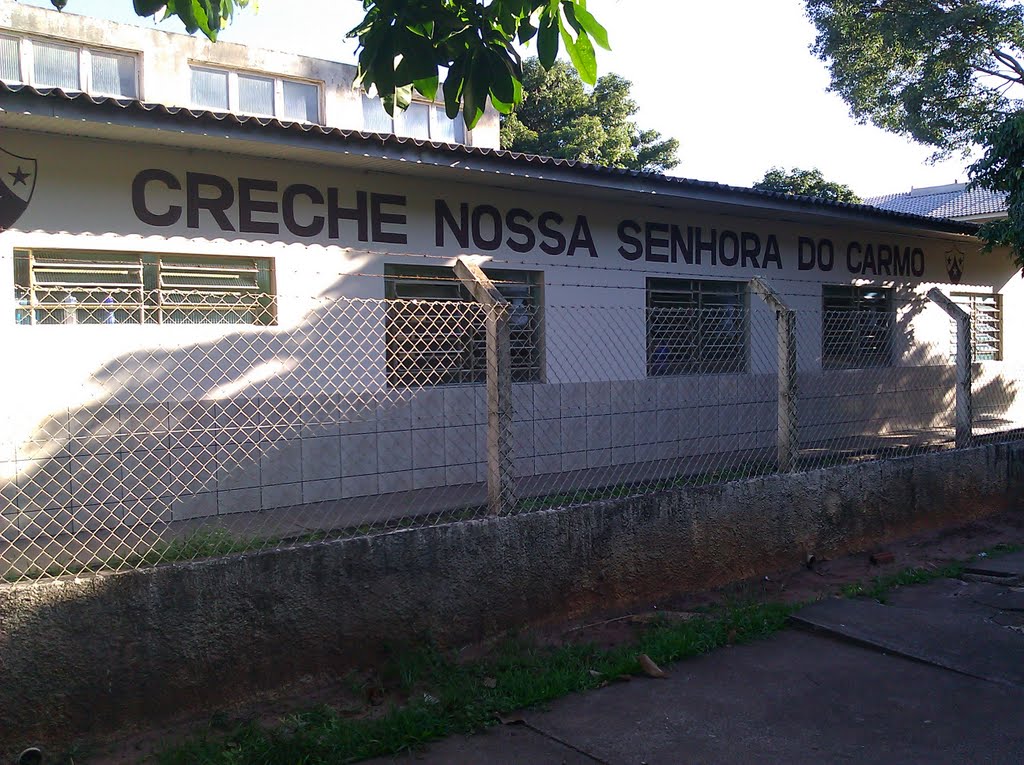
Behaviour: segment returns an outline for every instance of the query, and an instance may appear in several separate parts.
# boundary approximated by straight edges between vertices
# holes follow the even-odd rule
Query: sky
[[[843,100],[829,92],[826,66],[809,52],[815,29],[804,16],[802,0],[590,0],[587,7],[609,29],[612,52],[599,51],[599,73],[614,72],[632,81],[639,125],[679,139],[681,163],[672,174],[748,187],[772,167],[820,169],[828,180],[847,184],[863,197],[967,180],[965,168],[969,161],[958,157],[935,165],[927,162],[932,150],[868,125],[856,124]],[[354,64],[356,44],[344,35],[363,18],[360,0],[258,0],[258,8],[242,11],[220,39]],[[68,0],[66,11],[175,31],[184,31],[177,19],[161,22],[135,17],[131,0]],[[31,5],[51,7],[49,0],[20,0]]]

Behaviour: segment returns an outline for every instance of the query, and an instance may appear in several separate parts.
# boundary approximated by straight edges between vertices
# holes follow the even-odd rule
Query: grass
[[[841,587],[841,594],[847,597],[868,597],[883,603],[887,602],[889,594],[898,587],[925,583],[943,578],[959,578],[970,563],[957,562],[936,568],[926,568],[918,567],[910,568],[891,574],[882,575],[865,582],[854,582]],[[999,544],[978,553],[976,557],[996,557],[1020,551],[1024,548],[1019,545]]]
[[[433,647],[406,648],[393,651],[372,688],[358,686],[358,693],[380,693],[386,687],[393,702],[378,715],[356,716],[325,706],[287,716],[278,727],[268,728],[249,721],[231,726],[221,720],[206,734],[157,754],[158,765],[255,765],[344,763],[407,751],[452,734],[476,732],[496,723],[500,716],[641,673],[637,657],[644,653],[661,666],[686,658],[702,655],[722,646],[766,637],[785,628],[789,615],[806,604],[761,603],[733,603],[703,608],[700,614],[686,621],[659,620],[649,625],[634,644],[609,649],[583,643],[544,648],[522,640],[509,640],[485,660],[467,663]],[[966,562],[934,568],[911,568],[842,587],[841,594],[849,597],[871,597],[883,603],[894,589],[963,574]],[[995,557],[1024,549],[1017,545],[999,545],[979,553],[976,557]]]
[[[158,754],[159,765],[248,765],[340,763],[406,751],[447,735],[475,732],[495,723],[499,716],[641,672],[637,657],[644,652],[659,665],[702,654],[729,643],[741,643],[772,634],[783,627],[794,606],[779,604],[747,604],[721,608],[680,624],[664,621],[651,625],[634,645],[609,649],[588,645],[569,645],[547,648],[512,639],[488,659],[468,664],[456,662],[452,656],[432,648],[398,650],[381,672],[391,691],[406,702],[389,708],[377,718],[351,718],[327,706],[287,717],[280,726],[272,729],[245,722],[225,734],[211,733]]]

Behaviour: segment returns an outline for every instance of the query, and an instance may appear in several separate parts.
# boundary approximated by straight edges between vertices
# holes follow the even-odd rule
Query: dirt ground
[[[952,562],[967,560],[981,551],[1000,545],[1024,545],[1024,512],[1005,512],[986,519],[916,535],[873,549],[832,559],[813,559],[805,566],[737,583],[725,588],[700,593],[679,595],[659,602],[638,605],[629,612],[596,614],[583,621],[549,626],[528,631],[526,635],[547,646],[580,641],[609,647],[633,641],[651,619],[683,615],[718,603],[741,601],[803,602],[832,595],[848,584],[862,582],[911,567],[941,567]],[[60,759],[47,760],[72,765],[117,765],[146,762],[153,752],[193,735],[219,729],[225,730],[242,720],[255,720],[272,726],[289,713],[327,703],[343,714],[371,716],[393,699],[372,667],[344,678],[302,678],[288,688],[208,715],[187,717],[156,728],[128,733],[117,741],[81,747]],[[491,644],[465,646],[458,655],[469,662],[487,654]],[[873,553],[892,553],[892,561],[876,565],[871,559]]]

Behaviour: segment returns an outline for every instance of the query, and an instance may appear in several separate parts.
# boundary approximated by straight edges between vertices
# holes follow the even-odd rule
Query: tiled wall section
[[[56,413],[38,426],[34,439],[0,442],[0,487],[4,513],[21,532],[51,533],[140,520],[178,520],[417,489],[485,481],[486,401],[483,385],[426,389],[392,394],[385,402],[349,401],[325,395],[92,408]],[[514,385],[514,446],[518,475],[525,476],[701,456],[713,467],[714,456],[775,445],[777,383],[774,375],[729,375],[583,383]],[[952,412],[953,370],[944,366],[800,374],[799,383],[800,442],[949,425]],[[1006,401],[1006,391],[989,398]]]

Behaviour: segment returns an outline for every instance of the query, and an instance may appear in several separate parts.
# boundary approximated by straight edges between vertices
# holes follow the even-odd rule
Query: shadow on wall
[[[328,290],[301,322],[286,327],[231,329],[209,341],[134,351],[109,360],[90,375],[105,397],[86,406],[51,413],[27,442],[19,443],[3,488],[2,538],[11,544],[0,555],[6,570],[41,569],[77,560],[129,558],[163,540],[171,522],[221,522],[241,537],[267,533],[253,510],[318,506],[323,517],[293,512],[289,532],[294,538],[343,524],[350,527],[408,516],[408,507],[391,507],[381,494],[414,501],[402,492],[428,490],[415,498],[419,508],[430,508],[430,489],[442,510],[482,502],[478,492],[440,496],[454,486],[478,486],[485,478],[486,401],[483,386],[390,385],[385,352],[388,304],[378,300],[338,299]],[[801,443],[827,454],[873,449],[875,455],[895,454],[950,440],[955,375],[943,346],[912,343],[898,366],[800,373],[798,407]],[[766,374],[681,377],[697,392],[714,382],[716,407],[703,406],[699,397],[672,420],[657,395],[670,378],[638,381],[629,391],[629,432],[619,446],[636,462],[669,460],[674,471],[688,460],[712,467],[726,460],[707,456],[734,441],[737,449],[772,445],[773,381]],[[537,448],[536,465],[557,460],[548,473],[591,468],[591,453],[615,453],[614,390],[598,416],[592,411],[585,383],[578,383],[580,412],[566,410],[565,389],[552,403],[549,423],[557,429],[550,454],[541,455],[541,420],[528,430]],[[485,310],[473,303],[446,303],[427,329],[446,338],[446,352],[456,360],[469,353],[483,327]],[[987,417],[1012,423],[1018,383],[992,370],[975,394]],[[642,450],[633,437],[647,421],[654,430],[673,422],[686,448],[675,446],[670,434]],[[578,465],[564,455],[568,426],[581,428],[570,440],[584,445]],[[599,417],[609,449],[586,450]],[[349,514],[332,516],[338,502],[359,499]],[[627,317],[631,331],[643,332],[642,311]],[[557,347],[563,365],[579,347]],[[524,406],[532,413],[543,403],[532,395]],[[608,355],[609,363],[628,365],[631,360]],[[640,407],[641,384],[652,405]],[[921,305],[904,312],[904,328]],[[760,418],[753,425],[739,423],[744,416]],[[452,366],[434,362],[439,375]],[[705,428],[717,428],[715,438],[706,438]],[[718,398],[729,387],[732,399]],[[620,470],[626,478],[640,473]]]
[[[377,300],[337,299],[329,288],[297,325],[265,328],[228,327],[215,339],[172,347],[146,348],[112,357],[80,382],[103,391],[102,397],[85,406],[50,412],[28,439],[11,445],[14,458],[4,466],[0,564],[16,569],[46,569],[50,563],[94,555],[105,559],[128,556],[157,542],[171,521],[232,515],[268,507],[284,507],[414,488],[412,429],[419,423],[433,439],[420,457],[419,487],[442,486],[446,483],[445,435],[453,462],[464,467],[462,483],[477,483],[483,408],[477,389],[461,389],[461,400],[450,396],[450,412],[427,390],[389,382],[384,353],[387,304]],[[483,308],[473,303],[451,303],[433,324],[444,328],[452,355],[467,352],[483,327]],[[370,507],[350,525],[372,521]],[[59,538],[63,544],[35,544],[36,538]],[[427,408],[418,405],[420,393],[431,399]]]

